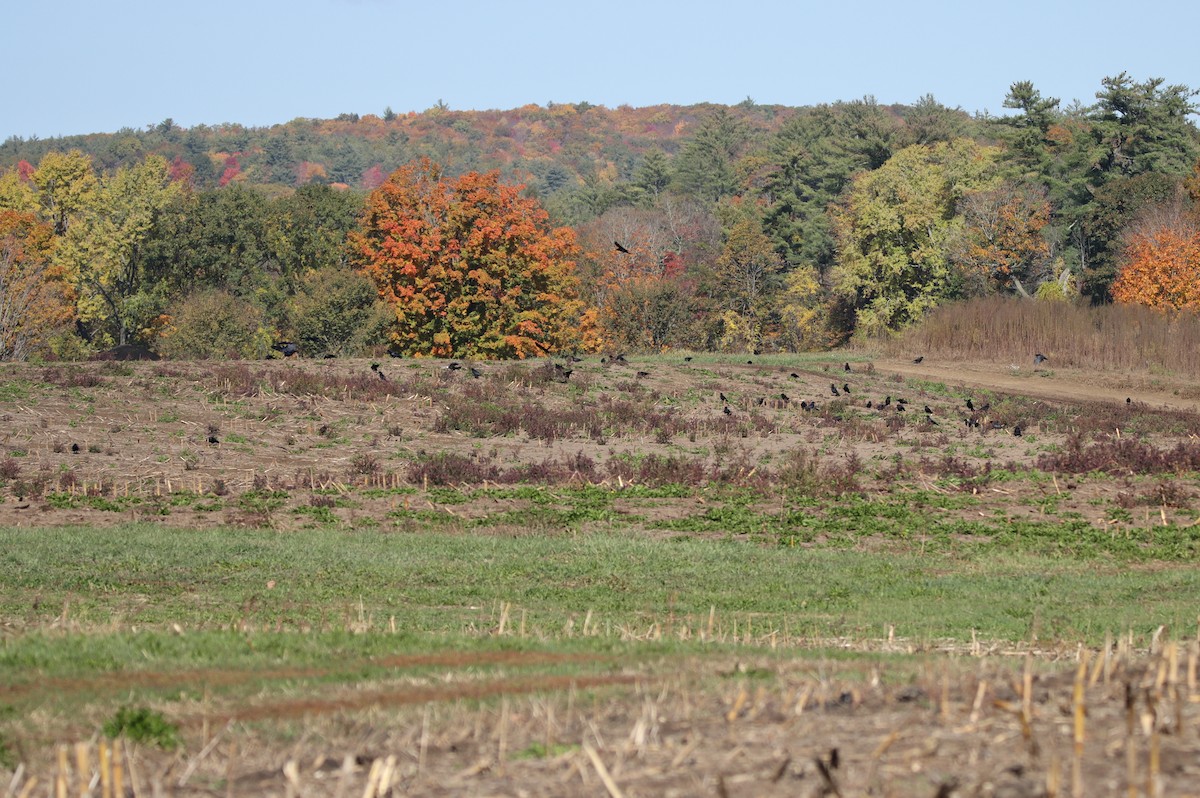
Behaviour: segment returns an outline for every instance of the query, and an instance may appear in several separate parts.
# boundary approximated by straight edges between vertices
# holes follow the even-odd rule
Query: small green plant
[[[167,720],[160,712],[143,707],[133,708],[125,706],[119,709],[115,716],[106,722],[103,727],[103,733],[108,737],[113,739],[123,736],[135,742],[152,744],[166,751],[174,751],[179,745],[178,726]]]

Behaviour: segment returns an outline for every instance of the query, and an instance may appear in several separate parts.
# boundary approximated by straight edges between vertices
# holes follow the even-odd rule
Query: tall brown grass
[[[944,360],[987,360],[1024,365],[1031,362],[1035,353],[1040,352],[1051,358],[1046,366],[1114,370],[1143,370],[1182,374],[1200,373],[1200,313],[1168,314],[1137,305],[1119,304],[1099,306],[999,297],[988,297],[947,305],[931,313],[922,324],[895,337],[871,343],[887,355],[900,357],[918,353]]]

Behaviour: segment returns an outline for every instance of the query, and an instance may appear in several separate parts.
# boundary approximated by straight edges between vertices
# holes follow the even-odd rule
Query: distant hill
[[[513,110],[457,111],[439,106],[420,113],[373,115],[344,114],[329,120],[299,118],[285,124],[259,128],[230,124],[180,128],[169,119],[143,130],[127,128],[114,132],[43,139],[12,137],[0,145],[0,171],[24,160],[36,164],[47,151],[79,149],[93,157],[98,168],[109,170],[154,153],[193,167],[196,186],[206,189],[236,180],[281,191],[316,181],[369,191],[396,168],[425,155],[452,173],[498,169],[506,181],[525,183],[542,196],[589,181],[626,182],[647,152],[657,149],[672,156],[693,133],[704,118],[720,108],[744,125],[753,137],[763,139],[804,109],[747,102],[732,107],[709,104],[609,108],[587,104],[528,105]]]

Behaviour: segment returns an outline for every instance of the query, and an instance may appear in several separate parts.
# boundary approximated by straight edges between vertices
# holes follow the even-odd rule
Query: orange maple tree
[[[551,228],[546,211],[535,201],[521,195],[522,186],[501,185],[498,172],[469,173],[457,178],[446,177],[435,163],[425,159],[397,170],[367,197],[359,228],[351,233],[349,243],[361,271],[375,281],[381,297],[393,307],[397,319],[391,336],[393,353],[419,356],[502,358],[539,356],[574,347],[578,337],[578,322],[582,309],[575,270],[579,250],[570,228]]]
[[[1161,310],[1200,310],[1200,220],[1193,216],[1176,215],[1172,218],[1138,226],[1127,237],[1122,267],[1111,288],[1112,297],[1119,302],[1143,304]]]
[[[73,298],[60,267],[54,263],[53,255],[57,241],[51,223],[39,221],[34,214],[0,209],[0,360],[23,360],[58,325],[69,319],[73,311]]]

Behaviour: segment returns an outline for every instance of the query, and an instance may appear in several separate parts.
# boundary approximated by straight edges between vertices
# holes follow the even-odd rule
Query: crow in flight
[[[1040,365],[1049,359],[1040,352],[1035,354],[1034,361],[1034,365]]]
[[[620,253],[627,254],[631,254],[630,251],[619,242],[614,240],[614,245],[616,250]]]

